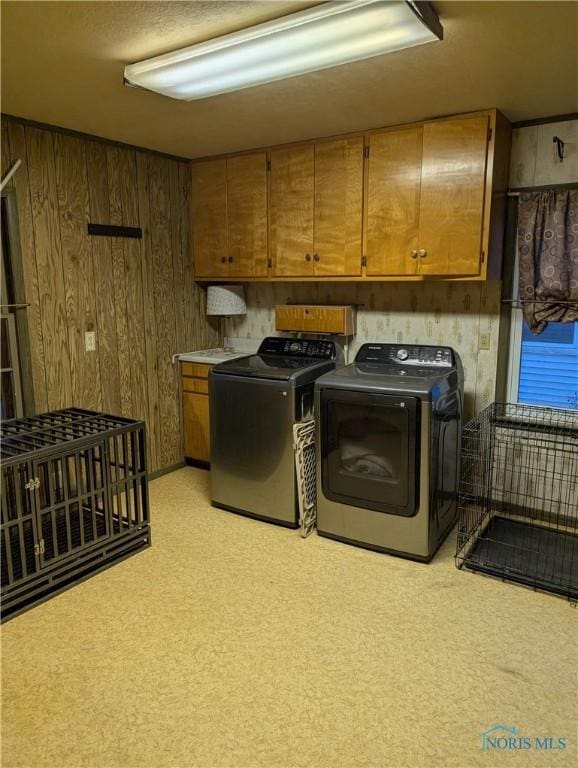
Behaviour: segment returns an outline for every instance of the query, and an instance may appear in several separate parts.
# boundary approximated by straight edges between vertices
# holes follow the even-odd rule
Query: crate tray
[[[576,535],[501,517],[495,515],[464,559],[463,566],[470,569],[530,586],[537,589],[559,594],[574,600],[578,600],[578,535]]]

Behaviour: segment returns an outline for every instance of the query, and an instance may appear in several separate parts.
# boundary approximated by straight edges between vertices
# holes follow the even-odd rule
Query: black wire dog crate
[[[1,491],[1,578],[2,620],[12,616],[150,545],[145,429],[143,422],[76,408],[69,408],[32,417],[5,421],[0,425]]]
[[[493,403],[466,425],[463,433],[458,538],[456,556],[456,565],[565,596],[573,600],[578,600],[578,411],[514,404]]]

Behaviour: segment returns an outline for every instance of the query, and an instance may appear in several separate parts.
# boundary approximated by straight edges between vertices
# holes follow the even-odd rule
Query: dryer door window
[[[416,398],[334,390],[323,390],[321,397],[321,428],[322,486],[325,497],[346,504],[403,516],[413,516],[417,510],[418,465],[416,460],[419,426],[419,402]]]

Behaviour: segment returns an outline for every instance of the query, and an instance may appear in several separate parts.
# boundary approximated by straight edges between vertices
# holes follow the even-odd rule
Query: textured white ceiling
[[[180,102],[148,92],[124,87],[121,80],[125,63],[156,55],[318,3],[264,0],[212,2],[19,2],[4,0],[1,4],[2,28],[2,112],[179,155],[194,157],[411,121],[424,118],[497,106],[513,121],[578,111],[578,2],[434,2],[445,31],[445,41],[197,102]]]

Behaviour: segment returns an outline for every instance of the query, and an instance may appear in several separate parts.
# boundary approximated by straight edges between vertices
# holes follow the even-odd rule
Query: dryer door
[[[416,452],[419,445],[419,399],[411,397],[331,389],[322,389],[321,394],[321,437],[322,489],[326,498],[345,504],[407,517],[415,515],[419,506],[418,492],[419,472]]]

